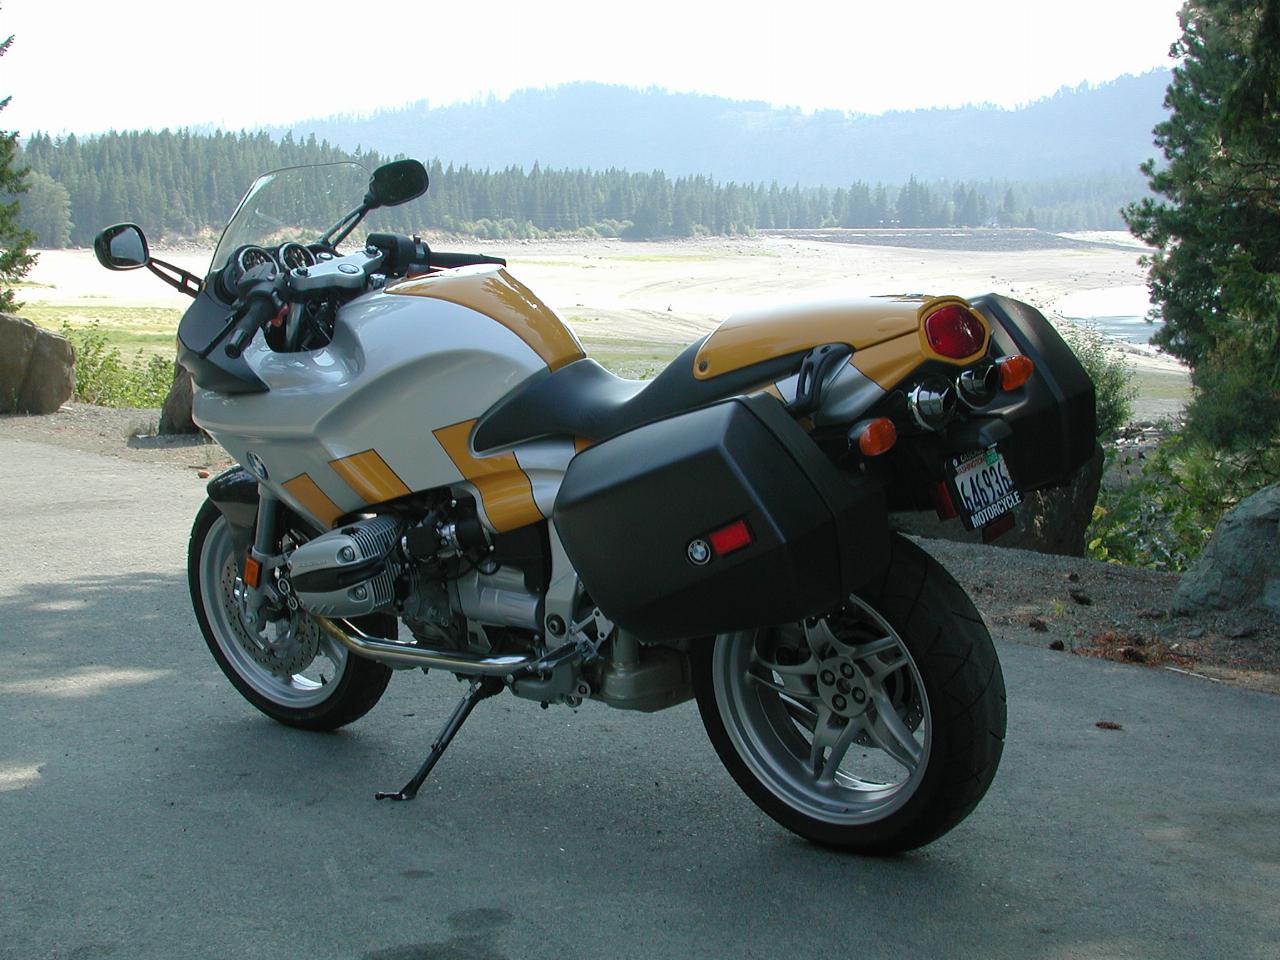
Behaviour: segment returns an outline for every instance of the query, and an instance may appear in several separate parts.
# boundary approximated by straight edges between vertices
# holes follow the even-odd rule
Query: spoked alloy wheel
[[[355,656],[325,633],[302,611],[268,624],[260,631],[245,621],[239,599],[244,587],[239,575],[232,537],[226,521],[212,503],[205,503],[192,530],[188,564],[189,584],[196,615],[208,647],[226,676],[250,703],[279,722],[308,729],[329,730],[353,721],[371,709],[387,686],[392,671],[387,666]]]
[[[722,635],[695,652],[695,682],[704,723],[720,757],[744,791],[768,814],[795,832],[818,842],[869,853],[889,853],[928,843],[963,819],[985,793],[998,765],[1005,727],[1004,685],[989,635],[967,597],[939,565],[911,543],[896,538],[889,570],[874,598],[851,596],[840,610],[826,617],[782,627]]]

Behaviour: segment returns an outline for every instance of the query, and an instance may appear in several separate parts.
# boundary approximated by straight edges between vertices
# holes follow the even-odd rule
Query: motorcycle
[[[137,224],[112,225],[95,239],[97,259],[110,270],[147,268],[194,299],[178,325],[179,361],[194,380],[193,419],[239,463],[211,480],[190,534],[188,576],[195,615],[213,658],[244,699],[277,722],[309,730],[332,730],[359,719],[379,701],[395,669],[447,670],[467,688],[414,777],[380,799],[410,800],[479,702],[505,690],[544,707],[597,701],[622,710],[659,711],[693,699],[718,757],[747,796],[782,826],[817,843],[875,855],[916,848],[941,836],[973,811],[995,776],[1007,724],[1003,677],[988,629],[962,587],[920,547],[891,529],[891,513],[929,508],[994,538],[1027,492],[1063,483],[1094,451],[1094,386],[1069,349],[1035,308],[1002,296],[891,296],[766,306],[732,315],[647,382],[620,379],[586,356],[576,334],[497,257],[435,250],[417,236],[372,231],[362,246],[347,240],[366,217],[423,196],[429,183],[422,164],[403,159],[368,173],[354,164],[285,169],[257,179],[230,219],[203,279],[153,257]],[[313,226],[318,196],[346,211],[327,230]],[[360,194],[334,191],[342,177],[366,190]]]

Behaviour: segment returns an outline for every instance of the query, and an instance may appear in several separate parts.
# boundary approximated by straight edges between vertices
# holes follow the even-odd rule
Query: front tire
[[[212,502],[206,501],[196,518],[190,537],[188,560],[189,587],[196,617],[209,650],[223,672],[243,697],[263,713],[284,724],[308,730],[331,731],[352,722],[367,713],[378,702],[389,682],[392,672],[388,666],[353,654],[322,631],[301,611],[258,632],[244,621],[236,596],[241,587],[233,542],[227,521]]]
[[[891,854],[928,844],[962,821],[986,793],[998,767],[1007,722],[1003,676],[989,633],[966,593],[937,562],[908,540],[894,534],[890,563],[880,582],[829,616],[783,627],[720,635],[693,651],[694,684],[702,720],[719,757],[741,788],[764,812],[793,832],[822,844],[867,854]]]

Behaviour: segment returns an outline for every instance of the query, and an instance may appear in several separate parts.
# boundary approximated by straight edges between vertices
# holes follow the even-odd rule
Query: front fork
[[[244,619],[249,625],[258,626],[268,619],[268,608],[280,605],[281,598],[273,586],[273,571],[283,564],[284,557],[278,550],[281,501],[259,483],[259,496],[253,544],[244,564],[244,589],[241,599]]]

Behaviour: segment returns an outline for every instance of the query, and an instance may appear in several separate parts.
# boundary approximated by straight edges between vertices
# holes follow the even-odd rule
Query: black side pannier
[[[1001,442],[1000,448],[1019,487],[1025,491],[1066,483],[1094,454],[1096,446],[1095,386],[1074,353],[1039,311],[1027,304],[993,293],[971,300],[972,305],[991,321],[994,343],[1003,354],[1024,354],[1035,363],[1036,374],[1029,383],[1024,397],[1018,404],[992,411],[1012,428],[1012,437]]]
[[[679,639],[789,622],[829,612],[886,566],[889,531],[882,492],[875,482],[843,473],[833,466],[773,396],[759,395],[732,399],[632,430],[583,451],[569,464],[552,516],[565,549],[593,600],[608,618],[644,639]]]

